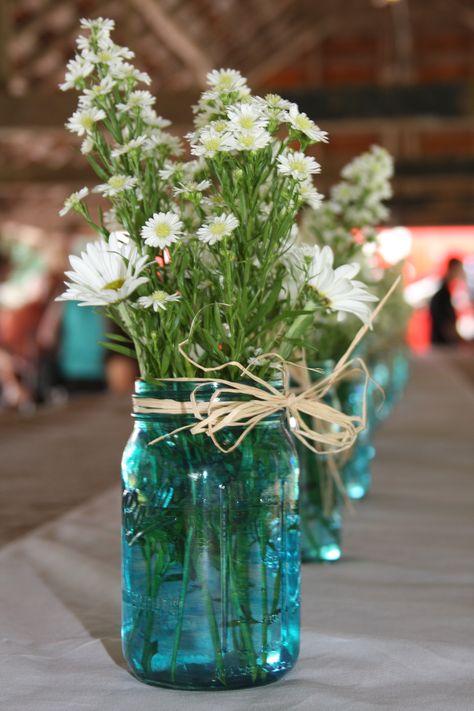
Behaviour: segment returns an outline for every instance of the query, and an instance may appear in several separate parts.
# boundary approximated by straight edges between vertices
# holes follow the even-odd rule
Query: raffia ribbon
[[[229,367],[236,367],[250,382],[235,382],[217,378],[183,378],[161,379],[160,382],[198,382],[189,399],[185,402],[133,396],[133,412],[144,414],[183,415],[193,416],[195,421],[151,441],[149,445],[155,444],[182,431],[189,430],[193,435],[206,434],[221,452],[228,453],[236,449],[259,422],[275,413],[285,411],[293,435],[312,451],[318,454],[337,453],[351,448],[358,435],[366,426],[366,394],[370,376],[364,362],[359,358],[351,359],[351,355],[399,283],[399,277],[374,311],[368,324],[361,327],[348,349],[336,364],[332,372],[297,394],[290,390],[290,368],[308,368],[299,364],[290,363],[275,353],[266,353],[258,358],[281,361],[283,373],[283,392],[257,376],[237,361],[231,361],[215,367],[203,367],[186,354],[183,348],[188,342],[189,338],[179,344],[179,353],[195,367],[205,373],[220,371]],[[365,384],[362,415],[348,415],[324,402],[323,398],[332,387],[354,370],[365,374]],[[216,436],[222,429],[242,426],[243,430],[232,445],[224,448]],[[197,402],[197,395],[203,387],[216,383],[221,385],[206,402]],[[306,424],[303,417],[308,415],[312,422],[321,422],[320,430]],[[245,396],[244,400],[234,399],[224,400],[226,394],[234,396]]]

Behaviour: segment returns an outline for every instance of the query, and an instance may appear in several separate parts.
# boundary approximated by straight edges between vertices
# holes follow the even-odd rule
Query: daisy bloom
[[[292,104],[289,109],[285,117],[289,124],[297,131],[305,135],[312,140],[318,142],[328,142],[328,136],[327,132],[321,130],[304,112],[300,112],[296,104]]]
[[[141,236],[147,245],[163,249],[175,242],[183,235],[183,223],[173,211],[165,212],[155,213],[152,217],[147,220],[141,231]]]
[[[271,137],[269,133],[263,129],[257,129],[250,131],[239,132],[230,138],[230,145],[233,149],[254,151],[263,148],[269,144]]]
[[[141,285],[149,280],[145,277],[140,275],[149,259],[147,255],[140,256],[136,247],[129,242],[125,243],[118,239],[116,235],[111,234],[108,243],[102,240],[89,243],[80,257],[74,255],[70,255],[70,263],[73,270],[65,273],[69,281],[65,282],[67,289],[57,300],[62,301],[72,300],[78,301],[80,306],[103,306],[115,304],[127,298]]]
[[[133,150],[140,148],[145,142],[147,140],[146,136],[142,135],[129,141],[126,143],[117,147],[111,151],[111,157],[116,158],[129,153]]]
[[[238,226],[239,222],[233,214],[222,213],[222,214],[209,220],[205,225],[198,229],[197,235],[200,240],[210,245],[213,245],[231,234]]]
[[[71,209],[76,209],[79,205],[82,200],[89,194],[89,190],[87,187],[83,187],[81,190],[72,193],[65,201],[63,208],[59,211],[59,215],[62,216],[66,215]]]
[[[89,61],[80,57],[72,59],[67,63],[66,68],[65,81],[58,87],[63,91],[75,88],[81,88],[81,85],[84,79],[91,74],[94,69],[94,65]]]
[[[239,71],[231,69],[221,69],[217,70],[213,70],[207,74],[207,84],[212,87],[219,93],[228,93],[237,91],[246,88],[246,81]]]
[[[94,188],[94,192],[100,193],[106,197],[114,197],[122,193],[135,187],[137,180],[137,178],[121,174],[117,174],[110,177],[107,183],[101,184]]]
[[[281,155],[278,159],[278,172],[284,175],[288,175],[301,182],[308,180],[311,174],[320,173],[320,166],[313,157],[304,155],[304,153],[295,151]]]
[[[309,268],[309,284],[317,293],[325,308],[338,313],[339,318],[345,312],[356,316],[364,323],[369,324],[371,315],[371,309],[368,303],[378,301],[377,297],[369,293],[366,286],[361,282],[353,279],[357,274],[360,267],[356,264],[349,264],[343,265],[334,270],[333,268],[334,254],[329,246],[324,246],[322,249],[314,245],[312,261]]]
[[[300,183],[299,187],[299,191],[300,197],[304,203],[310,206],[313,210],[317,210],[321,207],[324,197],[317,189],[315,189],[311,182],[308,181]]]
[[[219,132],[211,128],[209,129],[204,129],[200,134],[196,143],[192,144],[191,151],[193,155],[211,158],[219,151],[226,151],[230,150],[230,140],[227,134]]]
[[[268,124],[268,119],[263,116],[262,115],[260,108],[257,103],[243,103],[232,107],[228,111],[229,127],[231,130],[244,131],[244,132],[251,131],[262,128]]]
[[[171,295],[162,290],[157,290],[146,296],[141,297],[136,301],[142,308],[152,308],[156,313],[160,310],[166,310],[166,304],[170,302],[175,302],[181,300],[181,295],[177,293],[171,294]]]
[[[66,128],[71,132],[76,133],[79,137],[92,132],[95,123],[106,118],[106,114],[103,110],[92,107],[81,110],[76,110],[66,124]]]
[[[154,104],[156,99],[147,90],[137,90],[130,93],[126,103],[118,103],[116,107],[120,113],[137,110],[150,109]]]

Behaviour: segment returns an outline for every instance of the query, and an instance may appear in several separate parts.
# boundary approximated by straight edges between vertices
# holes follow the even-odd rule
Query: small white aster
[[[309,176],[320,172],[320,166],[313,157],[305,155],[303,152],[290,152],[280,156],[278,159],[278,172],[284,175],[288,175],[301,182],[308,180]]]
[[[315,142],[328,142],[328,136],[327,132],[321,130],[304,112],[299,112],[297,104],[292,104],[285,117],[289,124],[297,131],[303,134]]]
[[[65,81],[58,87],[63,91],[75,88],[81,88],[84,79],[91,74],[94,69],[93,63],[81,57],[77,57],[72,59],[67,63],[66,68]]]
[[[231,107],[228,111],[229,126],[230,130],[249,132],[264,128],[268,123],[268,118],[262,115],[260,108],[257,103],[244,103]],[[227,127],[223,121],[224,131]]]
[[[135,90],[130,93],[126,102],[127,103],[118,103],[116,108],[121,113],[129,111],[140,111],[144,109],[149,109],[152,107],[156,100],[147,90]]]
[[[221,69],[217,70],[215,69],[207,74],[207,82],[217,93],[229,93],[237,91],[246,87],[246,81],[239,71],[232,69]]]
[[[218,242],[232,233],[238,226],[239,222],[233,214],[227,213],[223,213],[220,215],[212,218],[204,225],[198,229],[197,234],[198,238],[203,242],[212,245]]]
[[[304,203],[310,206],[313,210],[317,210],[320,208],[324,198],[324,196],[315,189],[311,182],[307,181],[308,182],[301,182],[299,186],[299,193],[301,198]]]
[[[140,136],[133,139],[124,144],[117,147],[111,151],[111,157],[116,158],[128,153],[141,147],[147,140],[146,136]]]
[[[217,152],[230,150],[231,148],[230,138],[227,134],[218,132],[213,129],[204,129],[199,135],[198,141],[191,146],[191,154],[198,156],[204,156],[210,158],[214,157]]]
[[[163,249],[169,246],[173,243],[179,240],[183,232],[183,223],[173,211],[156,213],[146,221],[145,225],[141,229],[141,236],[147,245]]]
[[[156,313],[160,310],[166,310],[167,303],[172,302],[176,302],[181,299],[181,295],[177,293],[169,294],[162,290],[157,290],[146,296],[141,297],[136,301],[140,306],[147,309],[152,308]]]
[[[81,201],[89,194],[89,189],[86,187],[84,187],[77,192],[73,192],[65,201],[63,208],[59,211],[59,215],[62,216],[66,215],[71,209],[76,209]]]
[[[206,179],[199,182],[198,183],[191,179],[187,180],[189,181],[179,183],[176,187],[173,188],[173,194],[177,196],[183,194],[201,192],[205,190],[211,186],[211,181]]]
[[[138,180],[134,177],[121,174],[117,174],[110,177],[107,183],[101,184],[94,188],[94,192],[100,193],[106,197],[114,197],[122,193],[135,187]]]
[[[258,128],[252,131],[245,131],[239,132],[232,136],[229,140],[231,148],[238,150],[244,150],[253,151],[261,149],[268,145],[271,141],[271,137],[269,133],[263,129],[258,129]]]
[[[97,122],[106,118],[106,114],[103,110],[92,107],[82,110],[76,110],[66,124],[67,130],[80,136],[91,133],[94,127]]]

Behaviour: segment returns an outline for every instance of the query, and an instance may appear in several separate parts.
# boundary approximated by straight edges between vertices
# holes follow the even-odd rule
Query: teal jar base
[[[129,666],[132,675],[138,680],[149,685],[178,690],[201,691],[212,690],[219,691],[232,690],[267,685],[279,680],[294,667],[297,657],[288,653],[278,654],[278,661],[260,666],[253,675],[249,670],[246,674],[231,653],[224,658],[225,672],[225,681],[215,676],[215,665],[213,661],[207,664],[200,659],[193,663],[184,664],[177,669],[175,680],[170,680],[169,669],[156,670],[152,675],[148,672],[145,676],[139,669]]]

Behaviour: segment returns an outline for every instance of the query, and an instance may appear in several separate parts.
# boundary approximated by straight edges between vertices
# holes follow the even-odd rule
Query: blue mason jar
[[[375,449],[372,438],[371,417],[372,404],[373,398],[369,392],[367,397],[368,419],[367,425],[360,433],[342,468],[342,477],[347,495],[351,500],[359,500],[365,497],[371,488],[372,484],[371,462],[375,455]],[[363,378],[342,381],[338,388],[338,393],[344,413],[361,416],[365,388]]]
[[[300,557],[298,502],[298,461],[282,414],[273,415],[260,422],[231,453],[222,453],[207,435],[182,431],[150,446],[152,440],[196,420],[191,415],[134,414],[135,426],[123,454],[123,614],[122,639],[124,655],[133,674],[146,683],[180,689],[229,689],[266,684],[278,679],[294,666],[299,651]],[[138,380],[135,396],[168,400],[188,401],[197,383],[169,382],[154,385]],[[233,444],[243,429],[230,428],[217,435],[225,448]],[[198,391],[197,400],[207,401],[220,386],[215,382]]]
[[[338,457],[333,455],[315,454],[295,437],[295,443],[300,463],[300,517],[302,534],[301,545],[303,562],[319,561],[328,562],[339,560],[342,554],[341,540],[342,532],[342,496],[337,486],[338,470]],[[312,384],[334,370],[334,360],[329,360],[311,362],[310,367],[321,372],[309,371]],[[325,397],[325,402],[339,410],[341,408],[335,390],[331,389]],[[311,426],[311,421],[308,417],[307,424]]]

